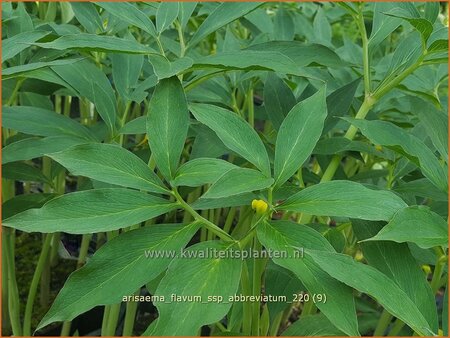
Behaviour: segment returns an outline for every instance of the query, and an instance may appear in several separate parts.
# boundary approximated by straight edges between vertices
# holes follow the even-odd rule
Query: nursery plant
[[[448,223],[448,3],[422,2],[261,2],[2,2],[2,335],[209,336],[377,336],[448,335]]]

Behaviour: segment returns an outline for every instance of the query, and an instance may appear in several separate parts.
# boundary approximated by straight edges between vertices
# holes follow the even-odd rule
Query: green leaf
[[[370,53],[375,52],[379,44],[383,41],[394,31],[402,24],[402,20],[398,18],[386,15],[385,13],[399,5],[396,3],[382,2],[378,2],[374,4],[373,23],[371,33],[369,39],[369,49]]]
[[[26,194],[18,195],[2,203],[2,220],[9,218],[16,214],[20,213],[26,210],[33,208],[39,208],[47,202],[53,198],[57,197],[57,194],[49,193],[34,193],[30,194]]]
[[[43,156],[48,153],[60,151],[79,144],[89,143],[86,139],[65,135],[63,136],[52,136],[43,138],[31,137],[12,143],[2,148],[2,164],[23,160],[29,160]]]
[[[390,191],[374,190],[370,189],[359,183],[347,181],[342,181],[336,180],[322,183],[308,187],[291,196],[276,209],[305,213],[320,216],[332,216],[353,218],[371,220],[390,220],[398,210],[407,207],[406,203],[399,197]]]
[[[159,35],[166,29],[174,22],[178,15],[179,7],[179,2],[161,2],[158,7],[156,14],[156,28]]]
[[[315,40],[319,43],[326,45],[330,45],[331,44],[332,34],[331,27],[329,22],[322,8],[323,7],[319,7],[313,21],[313,27],[315,35]]]
[[[264,104],[266,112],[274,128],[278,131],[285,117],[296,103],[295,97],[289,86],[279,77],[273,73],[268,73],[268,75],[264,85]]]
[[[246,2],[238,3],[228,3],[226,2],[221,4],[211,13],[207,17],[200,26],[191,39],[188,44],[188,47],[192,47],[196,44],[203,40],[205,37],[214,32],[221,27],[247,14],[261,5],[261,3],[250,3]]]
[[[196,187],[201,185],[214,183],[217,180],[228,171],[238,167],[233,164],[223,160],[210,158],[197,158],[189,161],[180,166],[176,173],[174,178],[171,182],[172,185],[177,186],[187,186]]]
[[[96,143],[79,145],[60,152],[54,153],[47,155],[68,169],[72,174],[88,177],[103,182],[158,193],[168,193],[168,191],[155,173],[138,157],[131,152],[117,145]]]
[[[142,222],[175,209],[178,205],[167,200],[144,193],[124,188],[108,188],[102,189],[81,191],[63,195],[52,200],[39,209],[32,209],[16,215],[4,221],[3,225],[27,232],[40,232],[44,233],[63,232],[77,234],[91,233],[115,230]]]
[[[259,171],[253,169],[243,168],[235,168],[230,170],[229,170],[216,181],[213,184],[202,197],[207,198],[221,198],[263,189],[268,188],[273,183],[273,179],[267,177]]]
[[[159,80],[171,77],[180,73],[191,67],[193,63],[192,59],[188,57],[179,58],[172,62],[163,56],[154,54],[156,55],[148,55],[149,60],[153,67],[154,71],[157,76]]]
[[[194,223],[189,225],[171,224],[158,224],[126,232],[103,245],[92,257],[85,266],[70,275],[48,312],[39,324],[38,329],[56,321],[65,321],[74,319],[76,316],[89,310],[96,306],[101,305],[113,304],[121,302],[123,297],[131,295],[143,285],[155,278],[167,268],[173,257],[147,257],[145,253],[160,251],[168,252],[173,250],[175,254],[185,246],[198,229],[198,224]],[[132,274],[133,278],[129,278]]]
[[[439,246],[448,247],[448,228],[447,223],[442,217],[423,206],[413,206],[399,211],[386,226],[381,229],[375,236],[365,241],[393,241],[399,243],[408,242],[412,242],[425,249]]]
[[[321,65],[331,67],[335,67],[342,66],[342,62],[339,57],[334,51],[327,47],[319,44],[310,44],[298,41],[272,41],[263,43],[251,45],[245,50],[272,52],[278,52],[295,62],[296,68],[312,65]]]
[[[293,295],[299,293],[297,292],[306,290],[305,288],[298,278],[290,271],[276,264],[271,260],[269,260],[266,267],[264,275],[264,289],[266,295],[272,295],[273,297],[282,296],[289,300],[293,298]],[[275,301],[273,302],[268,302],[267,305],[269,312],[271,324],[290,304],[279,301]]]
[[[214,323],[222,319],[231,307],[229,297],[235,295],[238,289],[240,279],[242,260],[238,259],[206,256],[201,257],[211,250],[221,251],[224,255],[229,255],[231,250],[239,250],[236,244],[222,243],[215,241],[208,241],[191,246],[186,250],[186,254],[197,255],[197,258],[188,258],[180,256],[174,259],[171,263],[166,274],[161,281],[156,291],[156,296],[163,296],[166,302],[154,302],[159,311],[159,318],[151,334],[155,336],[174,336],[179,335],[192,336],[197,335],[201,326]],[[179,296],[199,296],[202,301],[187,301],[177,302],[170,299],[172,294]],[[209,296],[223,296],[223,302],[208,301]],[[177,318],[177,325],[173,325],[173,318]]]
[[[397,7],[385,13],[386,15],[403,19],[409,22],[421,35],[425,44],[433,31],[433,26],[431,22],[424,18],[419,17],[419,13],[412,13],[406,9],[401,7]],[[408,4],[408,6],[415,6],[412,4]]]
[[[435,297],[429,284],[416,260],[410,251],[407,244],[400,244],[386,241],[372,242],[363,241],[360,245],[363,251],[364,258],[368,261],[369,265],[373,266],[390,278],[403,290],[416,305],[430,325],[430,326],[435,333],[438,328],[438,320]],[[352,220],[352,229],[359,240],[362,241],[375,235],[383,226],[384,222],[375,222],[356,220]]]
[[[4,128],[8,128],[27,134],[41,136],[58,136],[65,135],[83,138],[92,141],[96,139],[91,132],[84,126],[72,119],[60,114],[54,112],[39,108],[24,106],[13,106],[11,107],[3,107],[2,112],[2,125]]]
[[[182,28],[183,30],[186,26],[198,3],[199,2],[179,2],[179,7],[178,18],[180,22]]]
[[[309,336],[343,336],[343,332],[338,329],[322,314],[313,315],[301,316],[301,318],[288,327],[282,334],[282,336],[296,336],[300,337]]]
[[[213,105],[205,104],[191,104],[189,107],[192,113],[198,121],[206,125],[213,130],[225,145],[231,150],[235,152],[247,160],[261,170],[264,175],[270,177],[270,165],[267,153],[263,143],[254,129],[248,123],[231,111]]]
[[[439,39],[437,40],[432,42],[428,48],[427,49],[428,53],[437,53],[445,51],[447,51],[449,46],[448,39]]]
[[[203,210],[221,208],[250,205],[252,200],[258,198],[257,194],[251,193],[242,193],[244,194],[230,196],[225,198],[210,198],[212,199],[202,197],[197,200],[191,205],[194,209],[199,210]]]
[[[131,96],[132,90],[135,86],[140,76],[144,60],[143,55],[122,54],[116,53],[111,55],[112,65],[112,73],[115,87],[120,96],[124,99],[131,101]]]
[[[182,86],[177,76],[172,78],[161,80],[156,87],[150,102],[147,117],[147,132],[150,148],[159,169],[166,179],[172,179],[178,166],[180,156],[182,152],[187,135],[189,124],[188,108],[184,91]]]
[[[440,163],[431,150],[419,139],[403,129],[385,121],[370,121],[366,120],[346,119],[359,128],[362,134],[375,144],[379,144],[402,154],[415,164],[420,167],[423,173],[436,187],[445,192],[448,192],[448,176],[446,166]]]
[[[107,92],[100,86],[96,82],[91,82],[92,93],[96,109],[98,113],[106,124],[111,134],[114,134],[116,127],[115,127],[117,119],[116,103],[111,96],[112,92]]]
[[[80,33],[76,34],[71,34],[62,36],[51,42],[41,43],[33,43],[41,48],[61,50],[68,50],[72,49],[84,51],[108,52],[137,54],[147,54],[156,53],[156,51],[151,48],[130,40],[111,36],[90,34],[86,33]]]
[[[2,177],[6,179],[16,180],[20,181],[24,181],[39,182],[48,184],[53,185],[50,179],[45,175],[39,169],[32,165],[21,162],[17,162],[13,163],[10,163],[2,165]]]
[[[103,26],[102,21],[98,13],[96,7],[92,3],[88,2],[71,2],[70,5],[76,18],[86,30],[89,33],[95,34],[97,31],[103,31]]]
[[[285,41],[289,41],[293,40],[295,32],[295,24],[293,19],[289,12],[283,8],[279,8],[275,16],[274,20],[273,35],[275,40]]]
[[[429,325],[424,317],[418,309],[416,305],[398,285],[384,274],[372,267],[361,263],[356,262],[353,258],[347,255],[322,251],[311,250],[305,249],[305,255],[310,257],[324,270],[331,276],[361,292],[365,293],[373,297],[390,313],[404,322],[413,329],[420,335],[429,336],[432,332]]]
[[[4,80],[22,75],[25,73],[41,68],[62,65],[68,65],[77,62],[83,59],[79,58],[74,58],[72,59],[65,59],[46,62],[39,62],[31,63],[23,65],[11,67],[2,70],[2,80]]]
[[[51,32],[45,31],[34,31],[30,32],[26,32],[20,33],[11,37],[7,39],[2,40],[2,63],[12,58],[18,54],[22,51],[31,46],[31,43],[33,43],[48,35]]]
[[[234,52],[223,52],[208,56],[201,57],[194,60],[194,69],[203,68],[209,68],[231,70],[268,70],[288,74],[300,75],[299,68],[294,61],[287,56],[277,51],[267,51],[241,50]]]
[[[147,15],[136,7],[135,5],[127,2],[118,2],[114,3],[108,2],[96,2],[96,6],[97,5],[103,8],[108,12],[123,21],[130,24],[140,28],[151,35],[156,38],[157,35],[155,27],[153,23]]]
[[[301,257],[301,250],[312,249],[322,250],[333,253],[334,249],[325,238],[316,231],[306,226],[287,221],[271,221],[260,224],[257,229],[258,238],[265,247],[274,251],[285,253],[284,257],[279,257],[273,256],[273,261],[277,264],[293,272],[302,282],[310,294],[325,294],[327,298],[327,302],[317,302],[316,305],[323,314],[338,328],[348,335],[353,336],[359,336],[357,325],[355,306],[351,289],[332,278],[326,273],[309,257]]]
[[[139,117],[134,119],[125,124],[121,129],[120,132],[122,134],[132,135],[137,134],[145,134],[146,132],[146,116],[141,116]]]
[[[275,148],[274,173],[275,180],[277,185],[281,185],[289,179],[302,165],[310,155],[321,135],[327,112],[325,97],[326,90],[324,86],[315,94],[294,106],[284,120],[278,133]]]
[[[323,132],[324,134],[331,130],[339,121],[338,117],[343,116],[347,114],[351,106],[353,100],[355,96],[356,91],[361,81],[361,77],[339,88],[327,96],[326,102],[327,104],[328,115],[325,121]]]

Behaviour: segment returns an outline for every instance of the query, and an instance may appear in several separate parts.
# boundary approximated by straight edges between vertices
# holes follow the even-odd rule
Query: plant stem
[[[139,303],[131,301],[133,302],[127,302],[126,305],[126,311],[125,315],[123,331],[122,336],[131,336],[133,335],[133,331],[136,314],[138,305],[138,304]],[[135,295],[139,295],[139,290],[135,292]]]
[[[264,262],[261,262],[262,259],[254,258],[253,263],[253,286],[252,295],[258,297],[261,293],[261,279],[263,267]],[[253,305],[252,316],[253,314],[252,323],[252,335],[259,336],[260,311],[260,301],[254,301],[252,305]],[[253,250],[261,251],[262,247],[256,236],[254,238]]]
[[[247,302],[243,302],[243,312],[242,331],[244,335],[250,336],[252,327],[252,303],[245,301]],[[245,260],[242,265],[241,281],[241,285],[242,293],[247,296],[251,295],[251,291],[250,282],[247,265]]]
[[[364,79],[365,97],[370,96],[371,92],[371,82],[370,63],[368,45],[368,40],[365,25],[363,13],[363,8],[364,4],[362,2],[359,14],[356,19],[357,25],[359,29],[362,41],[363,57]]]
[[[440,280],[443,273],[445,264],[446,264],[447,258],[445,254],[443,254],[438,256],[432,278],[431,283],[431,287],[434,295],[435,294],[436,294],[439,288]],[[443,250],[438,250],[441,251]]]
[[[6,257],[8,272],[7,279],[8,277],[8,297],[9,315],[11,323],[12,331],[14,336],[22,336],[22,332],[20,324],[20,309],[19,296],[16,279],[15,271],[14,252],[15,234],[13,229],[5,228],[4,227],[2,235],[5,236],[5,249],[3,253]]]
[[[203,224],[211,231],[217,235],[220,238],[226,241],[234,241],[234,240],[229,234],[225,232],[220,228],[219,227],[197,213],[190,205],[186,203],[176,189],[174,188],[172,191],[173,195],[182,207],[194,217],[194,219]]]
[[[23,78],[19,78],[17,81],[10,98],[9,99],[6,104],[8,106],[10,106],[15,103],[16,98],[19,90],[21,86],[25,79]]]
[[[40,278],[45,267],[46,263],[48,263],[48,256],[50,249],[50,245],[52,241],[53,234],[46,234],[43,246],[41,252],[32,280],[29,291],[25,310],[23,328],[23,334],[26,336],[31,336],[31,320],[33,307]]]
[[[405,325],[405,323],[399,319],[397,318],[394,322],[394,323],[388,334],[388,336],[397,336],[398,334]]]
[[[381,315],[375,330],[373,336],[383,336],[385,332],[393,317],[389,312],[384,309]]]
[[[121,303],[118,304],[110,305],[110,309],[108,317],[108,322],[106,328],[106,336],[115,336],[116,329],[120,311]]]
[[[254,108],[253,93],[253,89],[250,89],[247,95],[247,99],[248,117],[248,121],[251,126],[254,127]]]

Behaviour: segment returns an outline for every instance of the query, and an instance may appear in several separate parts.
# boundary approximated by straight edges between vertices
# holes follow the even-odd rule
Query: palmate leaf
[[[27,232],[39,232],[44,233],[63,232],[75,234],[91,233],[115,230],[142,222],[170,211],[177,208],[177,204],[161,198],[133,190],[122,188],[105,188],[75,192],[61,196],[52,200],[39,209],[31,209],[7,219],[3,223],[3,225]]]
[[[103,182],[158,193],[168,194],[169,192],[165,187],[157,175],[138,157],[131,152],[117,145],[96,143],[76,146],[60,152],[54,153],[47,155],[68,169],[75,175],[85,176]]]
[[[287,253],[287,257],[277,258],[273,257],[273,261],[277,264],[293,272],[301,281],[308,291],[312,294],[327,294],[327,302],[317,302],[316,305],[325,316],[340,330],[350,336],[359,336],[357,325],[355,306],[351,289],[328,275],[309,257],[298,257],[299,250],[309,248],[334,253],[334,249],[322,235],[314,230],[306,226],[287,221],[269,221],[258,226],[257,231],[258,238],[265,247],[275,251]]]
[[[389,191],[372,190],[359,183],[348,181],[342,181],[336,180],[322,183],[308,187],[291,196],[276,208],[278,209],[299,212],[304,212],[308,214],[323,216],[333,216],[372,220],[390,220],[398,210],[408,206],[400,197]]]
[[[166,274],[161,281],[154,295],[165,298],[164,302],[158,301],[154,303],[158,309],[159,317],[156,322],[148,328],[144,335],[161,336],[172,336],[183,335],[192,336],[197,335],[201,326],[214,323],[220,320],[226,315],[232,304],[228,299],[237,293],[241,272],[242,260],[228,257],[220,258],[211,255],[205,258],[200,256],[188,258],[180,256],[174,259],[170,265]],[[239,249],[236,244],[224,243],[216,241],[209,241],[196,244],[188,248],[186,255],[193,254],[200,255],[212,250],[221,251],[226,255],[226,251]],[[174,301],[170,299],[172,294],[179,296],[199,296],[201,301]],[[223,296],[223,302],[208,301],[208,296]],[[176,317],[177,325],[172,324]]]
[[[184,145],[186,139],[189,126],[188,106],[182,85],[177,77],[170,78],[161,80],[156,87],[150,102],[147,117],[147,133],[150,147],[156,163],[159,169],[165,178],[169,180],[174,177]]]
[[[198,229],[198,223],[188,225],[174,224],[159,224],[134,230],[124,233],[103,245],[92,257],[87,264],[71,275],[59,293],[52,306],[40,323],[38,329],[56,321],[72,320],[76,316],[89,310],[95,306],[119,303],[123,296],[131,295],[142,286],[155,278],[166,269],[173,258],[169,256],[154,258],[150,256],[146,257],[146,252],[153,251],[167,252],[172,251],[178,256],[180,250],[185,246]]]

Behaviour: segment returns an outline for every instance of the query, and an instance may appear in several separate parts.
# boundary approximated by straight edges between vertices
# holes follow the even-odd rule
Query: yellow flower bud
[[[361,251],[357,251],[355,255],[355,260],[360,261],[362,261],[364,257]]]
[[[438,336],[444,336],[444,333],[442,329],[438,329]]]
[[[375,145],[375,149],[378,151],[382,151],[383,149],[384,148],[380,145]]]
[[[424,271],[426,275],[429,275],[431,273],[431,269],[429,265],[422,265],[421,267],[423,271]]]
[[[252,204],[252,209],[256,211],[256,213],[260,214],[264,214],[267,210],[268,208],[268,204],[263,200],[256,200],[256,199],[252,201],[251,206]]]

